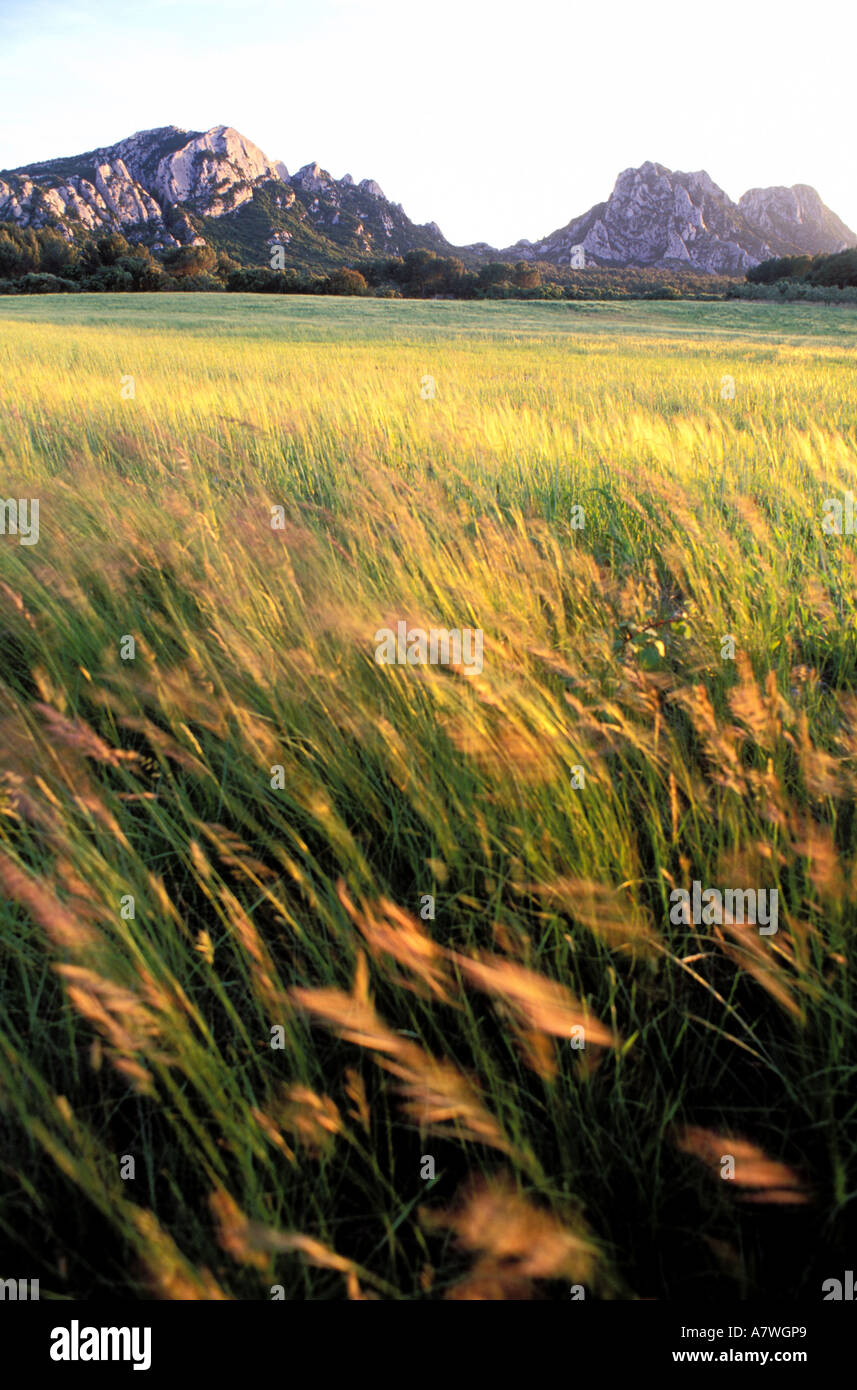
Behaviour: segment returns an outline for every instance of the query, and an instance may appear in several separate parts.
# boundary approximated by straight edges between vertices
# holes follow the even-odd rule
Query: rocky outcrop
[[[94,164],[90,178],[73,174],[64,180],[51,178],[37,182],[28,174],[10,174],[0,179],[0,219],[8,219],[37,229],[49,225],[58,226],[69,238],[75,225],[88,231],[121,230],[130,227],[144,229],[150,242],[155,245],[165,246],[193,240],[196,234],[190,223],[180,217],[167,218],[157,200],[133,178],[121,158],[104,159]]]
[[[89,231],[120,231],[156,247],[203,242],[190,217],[221,217],[235,211],[252,199],[255,187],[270,181],[288,185],[288,170],[281,161],[271,162],[258,147],[230,127],[220,126],[199,134],[171,126],[137,133],[113,146],[70,159],[59,159],[0,176],[0,218],[11,218],[23,226],[56,225],[69,237],[77,224]]]
[[[746,219],[780,255],[829,253],[841,251],[855,244],[857,237],[822,201],[815,189],[805,184],[798,184],[791,187],[775,187],[749,190],[740,198],[738,206]]]
[[[619,175],[610,198],[538,243],[520,243],[504,254],[518,254],[525,260],[543,259],[571,266],[576,248],[582,248],[586,264],[656,266],[679,264],[713,273],[740,274],[768,254],[765,240],[749,226],[724,192],[704,173],[673,173],[660,164],[646,163],[638,169],[628,169]]]
[[[72,158],[50,161],[0,175],[0,219],[9,218],[26,227],[55,226],[69,239],[78,227],[91,232],[115,231],[132,234],[132,239],[143,240],[156,249],[203,241],[192,224],[183,200],[169,194],[169,180],[181,178],[181,165],[174,172],[169,160],[177,149],[188,148],[195,140],[206,141],[205,135],[190,141],[187,133],[174,126],[139,133],[115,145]],[[200,160],[200,176],[194,191],[204,194],[209,170]],[[210,153],[215,154],[217,130],[207,134],[213,139]],[[238,183],[244,172],[228,183]]]
[[[289,179],[290,187],[314,228],[337,244],[350,246],[361,255],[402,255],[415,248],[433,249],[442,254],[449,254],[453,249],[436,225],[417,226],[411,222],[400,205],[389,201],[376,181],[368,179],[356,183],[349,173],[338,180],[314,161],[302,167]]]
[[[826,208],[815,191],[802,185],[792,189],[753,190],[735,204],[706,172],[677,173],[649,161],[638,168],[621,172],[609,199],[539,242],[520,241],[502,253],[506,259],[545,260],[560,265],[647,266],[664,267],[681,265],[709,273],[740,275],[765,258],[805,251],[811,254],[841,250],[843,246],[857,243],[857,237]]]
[[[445,251],[451,249],[437,226],[415,227],[398,204],[390,203],[373,179],[355,183],[350,174],[338,181],[317,163],[306,164],[292,176],[282,160],[272,160],[256,145],[231,127],[218,126],[201,133],[170,126],[136,133],[112,146],[67,159],[58,159],[0,175],[0,216],[34,228],[53,225],[70,239],[78,228],[88,232],[116,231],[156,249],[204,241],[200,226],[216,245],[219,238],[211,224],[228,217],[240,224],[242,212],[257,208],[249,235],[259,259],[266,259],[271,244],[305,243],[313,261],[342,261],[343,255],[402,254],[416,247]],[[258,232],[260,208],[270,224]]]
[[[280,179],[279,172],[258,147],[230,127],[220,126],[190,140],[181,148],[165,156],[159,161],[154,177],[154,191],[161,202],[184,205],[205,216],[219,217],[241,206],[252,198],[254,186],[263,180]]]
[[[329,174],[315,162],[304,166],[292,177],[292,184],[303,189],[308,192],[326,191],[332,187],[334,182]]]

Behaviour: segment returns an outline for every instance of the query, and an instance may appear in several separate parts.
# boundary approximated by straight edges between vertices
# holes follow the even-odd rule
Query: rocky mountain
[[[715,274],[742,275],[752,266],[773,256],[839,251],[857,243],[856,236],[825,206],[815,191],[807,186],[750,190],[735,204],[706,172],[678,173],[650,161],[637,169],[628,169],[619,175],[610,198],[537,243],[522,240],[501,253],[505,259],[545,260],[560,265],[642,266],[663,267],[679,265]]]
[[[417,225],[370,179],[334,178],[315,162],[293,173],[231,127],[219,126],[202,133],[171,126],[140,132],[109,147],[0,173],[0,219],[31,228],[55,227],[68,239],[113,230],[156,251],[205,242],[246,265],[269,265],[278,247],[281,265],[325,270],[368,257],[388,257],[419,249],[457,256],[470,266],[498,259],[548,262],[558,266],[675,267],[739,276],[771,256],[833,252],[857,243],[857,238],[808,186],[749,190],[736,205],[704,172],[680,173],[650,162],[620,174],[610,197],[537,243],[522,240],[500,252],[482,242],[468,247],[452,247],[435,223]]]
[[[69,158],[56,159],[0,173],[0,220],[11,220],[23,227],[56,227],[69,239],[82,233],[115,231],[156,251],[205,241],[247,263],[265,264],[275,246],[283,246],[288,264],[326,266],[365,256],[397,255],[418,248],[447,252],[452,249],[435,223],[421,228],[410,221],[399,204],[389,201],[373,179],[355,183],[349,174],[338,181],[317,164],[307,165],[291,176],[283,161],[269,159],[262,150],[231,127],[219,126],[201,134],[170,126],[138,133],[114,145]]]
[[[748,221],[763,234],[768,243],[777,247],[776,255],[816,254],[842,250],[857,243],[857,237],[822,201],[811,186],[799,184],[791,187],[777,187],[749,190],[740,198],[738,206]]]
[[[160,165],[183,146],[187,133],[173,126],[136,134],[116,146],[99,149],[79,156],[56,159],[0,174],[0,219],[13,221],[23,227],[56,226],[67,238],[78,232],[121,231],[155,249],[191,243],[199,237],[187,215],[171,202],[160,202],[154,190]]]

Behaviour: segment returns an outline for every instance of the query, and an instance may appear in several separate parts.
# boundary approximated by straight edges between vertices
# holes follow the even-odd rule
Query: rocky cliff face
[[[35,228],[55,226],[69,239],[79,229],[90,232],[119,231],[158,249],[201,241],[184,208],[175,200],[164,197],[159,181],[160,166],[167,163],[169,156],[189,143],[189,134],[174,126],[140,133],[117,144],[81,155],[49,161],[0,174],[0,218]]]
[[[146,179],[161,204],[182,204],[200,214],[215,217],[234,211],[252,198],[254,185],[265,180],[282,180],[277,165],[269,161],[257,146],[229,127],[220,126],[191,139],[181,147],[163,156],[149,176],[146,167],[145,144],[139,152],[125,147],[132,142],[122,142],[117,150],[138,171],[141,180]]]
[[[740,198],[738,206],[745,217],[765,238],[770,245],[777,247],[776,255],[811,254],[840,251],[855,244],[857,237],[824,203],[812,186],[798,184],[790,188],[780,187],[750,190]]]
[[[300,203],[297,215],[306,217],[315,232],[341,246],[351,246],[363,255],[388,256],[401,255],[412,249],[430,249],[442,254],[450,253],[454,249],[445,239],[435,223],[419,227],[410,221],[400,204],[389,201],[376,181],[367,179],[356,184],[349,173],[338,181],[316,163],[302,167],[290,180],[291,189]]]
[[[413,248],[450,250],[436,225],[421,229],[410,221],[399,204],[391,203],[373,179],[355,184],[349,174],[337,181],[317,164],[307,165],[291,177],[283,161],[269,159],[260,148],[231,127],[219,126],[201,134],[172,126],[137,133],[113,146],[0,174],[0,218],[14,221],[23,227],[55,226],[69,239],[78,231],[116,231],[155,250],[210,240],[252,261],[267,260],[274,245],[291,246],[300,261],[334,262],[358,255],[399,255]],[[231,226],[219,237],[215,223],[231,218]]]
[[[798,253],[834,252],[857,242],[857,236],[827,209],[815,191],[807,187],[750,191],[736,205],[704,172],[678,173],[649,161],[638,168],[620,173],[610,198],[536,244],[523,240],[503,253],[504,257],[551,261],[559,265],[654,266],[682,265],[710,273],[740,275],[767,257]]]
[[[276,246],[284,247],[287,263],[322,269],[365,256],[393,256],[420,248],[460,256],[471,265],[492,259],[545,261],[562,266],[682,266],[712,273],[739,275],[768,256],[838,251],[857,239],[808,186],[749,190],[736,205],[704,172],[680,174],[653,162],[620,173],[610,198],[537,243],[521,241],[499,253],[485,243],[463,248],[452,247],[435,223],[416,226],[373,180],[335,179],[316,162],[293,174],[230,126],[218,126],[201,133],[168,126],[136,134],[109,147],[0,174],[0,217],[26,227],[56,226],[68,239],[80,232],[117,231],[156,250],[207,241],[248,264],[265,264]]]

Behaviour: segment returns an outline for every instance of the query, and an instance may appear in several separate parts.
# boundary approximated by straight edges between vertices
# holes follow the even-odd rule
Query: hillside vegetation
[[[275,294],[313,294],[391,298],[526,299],[724,298],[734,281],[681,268],[666,270],[648,268],[571,270],[546,263],[489,261],[477,268],[466,266],[459,258],[424,250],[412,250],[402,257],[362,258],[347,264],[308,267],[283,260],[282,266],[240,264],[225,250],[209,245],[179,247],[155,256],[143,245],[129,243],[120,233],[109,233],[68,242],[54,229],[31,230],[0,224],[0,295],[69,293],[215,291]]]

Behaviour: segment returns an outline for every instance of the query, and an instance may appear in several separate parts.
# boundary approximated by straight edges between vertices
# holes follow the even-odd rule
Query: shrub
[[[320,292],[341,295],[364,295],[368,293],[369,287],[365,278],[360,272],[349,268],[345,268],[332,272],[322,283],[323,288],[320,287]]]
[[[80,288],[78,284],[71,280],[59,277],[49,273],[37,272],[30,272],[17,281],[17,289],[10,291],[14,293],[33,294],[78,292]]]

